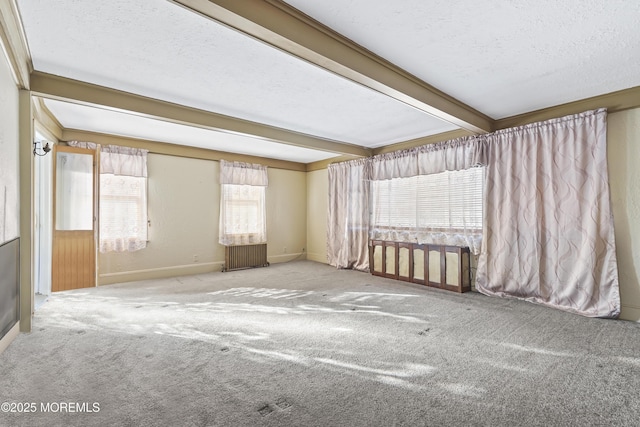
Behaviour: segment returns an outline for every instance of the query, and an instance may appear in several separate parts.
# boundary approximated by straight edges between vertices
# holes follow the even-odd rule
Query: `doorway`
[[[54,292],[96,286],[96,225],[97,221],[96,208],[97,191],[96,168],[96,150],[56,145],[54,149],[53,170],[54,175],[53,236],[51,290]]]
[[[51,292],[52,225],[52,181],[53,155],[45,155],[36,157],[34,168],[34,219],[35,223],[34,240],[34,268],[33,272],[35,297],[34,308],[36,309],[44,303]],[[36,129],[35,134],[35,140],[41,144],[48,142],[45,137]]]

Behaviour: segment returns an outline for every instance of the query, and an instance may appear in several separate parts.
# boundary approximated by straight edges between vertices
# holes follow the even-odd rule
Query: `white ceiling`
[[[60,122],[67,128],[119,136],[142,139],[241,154],[264,157],[274,157],[272,153],[278,153],[278,159],[296,162],[306,163],[328,159],[337,156],[331,153],[267,141],[236,134],[216,131],[178,124],[112,110],[47,99],[44,104]]]
[[[495,119],[511,116],[640,85],[640,0],[514,0],[506,1],[484,0],[377,0],[286,0],[289,4],[448,94]]]
[[[112,0],[105,2],[85,0],[17,0],[35,70],[332,140],[371,148],[457,129],[452,125],[377,92],[336,75],[165,0]],[[495,119],[640,85],[640,1],[562,0],[511,1],[415,0],[288,0],[289,4],[455,98]],[[47,105],[64,127],[309,163],[332,157],[336,154],[225,133],[200,129],[87,106],[48,100]]]

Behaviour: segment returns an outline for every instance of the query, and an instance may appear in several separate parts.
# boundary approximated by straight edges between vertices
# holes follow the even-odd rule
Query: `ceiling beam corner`
[[[0,2],[0,44],[13,72],[16,83],[20,89],[30,90],[30,74],[33,70],[33,65],[25,34],[17,4],[15,0],[4,0]]]
[[[475,133],[491,132],[494,128],[494,121],[489,117],[435,88],[355,43],[280,0],[252,1],[222,0],[168,0],[185,8],[222,24],[327,70],[413,107],[434,117]]]
[[[44,103],[43,99],[39,97],[32,97],[34,106],[34,118],[36,126],[42,131],[47,132],[58,140],[62,138],[64,128],[57,119],[51,112]]]
[[[609,114],[633,108],[640,108],[640,86],[630,88],[571,102],[525,113],[496,120],[496,129],[503,129],[520,126],[583,112],[600,108],[606,108]]]

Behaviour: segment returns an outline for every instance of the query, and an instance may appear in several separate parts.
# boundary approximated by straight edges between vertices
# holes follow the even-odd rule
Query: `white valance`
[[[268,182],[267,167],[262,165],[239,162],[228,162],[220,159],[220,183],[223,184],[246,185],[259,186],[268,186]]]
[[[147,177],[147,158],[148,150],[135,148],[126,147],[111,145],[101,146],[100,159],[100,173],[121,176]]]
[[[94,150],[98,148],[98,144],[91,142],[77,141],[73,140],[75,141],[68,141],[67,144],[68,145],[72,147],[90,149]]]
[[[375,156],[370,160],[371,174],[371,179],[376,180],[383,180],[397,178],[404,178],[418,175],[418,167],[416,149],[407,150],[388,153]]]
[[[418,175],[425,175],[451,171],[462,170],[481,165],[481,145],[477,143],[478,136],[469,136],[439,143],[426,145],[410,149],[378,155],[371,158],[371,180],[385,180],[397,178],[405,178]]]
[[[468,169],[475,166],[484,165],[480,162],[481,152],[481,146],[477,142],[477,136],[469,136],[439,143],[422,146],[417,149],[417,156],[418,174],[421,175],[440,173],[447,171],[456,171]]]

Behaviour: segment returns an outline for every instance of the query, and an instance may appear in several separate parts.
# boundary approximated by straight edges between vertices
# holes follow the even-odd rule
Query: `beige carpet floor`
[[[9,403],[10,412],[0,412],[0,426],[582,426],[640,426],[640,324],[622,321],[590,319],[520,301],[492,298],[475,293],[456,294],[303,261],[256,269],[105,286],[54,294],[35,314],[33,333],[20,335],[0,357],[0,403]]]

